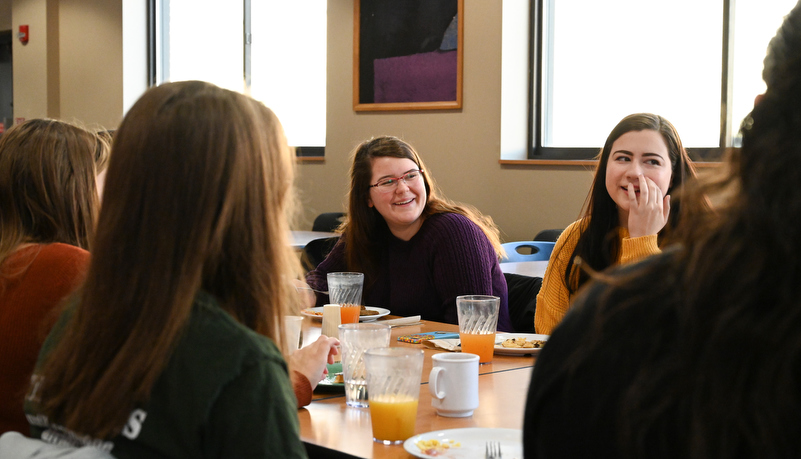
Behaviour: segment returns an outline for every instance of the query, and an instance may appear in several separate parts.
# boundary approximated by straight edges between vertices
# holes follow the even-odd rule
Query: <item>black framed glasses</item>
[[[399,177],[390,177],[379,180],[376,184],[370,185],[370,188],[374,188],[381,192],[391,192],[395,190],[400,182],[402,181],[409,186],[415,182],[422,176],[423,169],[410,171]]]

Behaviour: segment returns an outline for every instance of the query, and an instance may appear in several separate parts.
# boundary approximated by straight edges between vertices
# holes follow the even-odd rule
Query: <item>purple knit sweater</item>
[[[480,228],[462,214],[446,213],[428,217],[416,235],[410,241],[403,241],[389,234],[380,255],[379,272],[366,274],[363,301],[365,305],[390,309],[392,314],[402,316],[421,315],[422,319],[457,324],[456,296],[471,294],[495,295],[501,298],[498,331],[512,331],[508,307],[507,286],[494,249]],[[344,255],[344,237],[317,268],[307,274],[306,280],[311,287],[318,290],[327,290],[327,272],[347,271]],[[318,306],[327,302],[327,296],[318,296]]]

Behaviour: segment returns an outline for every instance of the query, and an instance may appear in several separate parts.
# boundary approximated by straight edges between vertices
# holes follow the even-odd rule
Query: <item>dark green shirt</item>
[[[168,364],[154,386],[147,404],[134,410],[121,434],[107,442],[74,435],[48,423],[26,406],[34,435],[50,442],[68,441],[77,446],[93,443],[108,448],[116,458],[284,458],[307,457],[300,439],[295,397],[289,379],[286,364],[279,350],[271,340],[243,326],[221,309],[213,297],[202,292],[197,297],[190,320]],[[52,332],[43,349],[52,348],[54,337]]]

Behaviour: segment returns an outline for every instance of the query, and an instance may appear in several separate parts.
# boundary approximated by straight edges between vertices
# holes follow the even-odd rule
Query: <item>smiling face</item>
[[[620,136],[613,144],[608,158],[605,182],[607,191],[617,206],[621,222],[627,221],[629,208],[628,185],[633,184],[635,192],[639,200],[639,174],[643,175],[654,182],[665,196],[671,186],[672,168],[666,143],[661,134],[656,131],[647,129],[639,131],[630,131]]]
[[[425,185],[422,175],[418,175],[417,179],[407,183],[402,180],[395,186],[391,187],[386,191],[377,187],[370,188],[368,206],[374,207],[384,219],[393,235],[403,240],[408,240],[415,235],[422,225],[422,220],[421,216],[427,201]],[[400,177],[408,172],[418,170],[418,165],[413,161],[407,158],[385,157],[378,157],[372,160],[372,178],[370,184],[372,185],[383,179]]]

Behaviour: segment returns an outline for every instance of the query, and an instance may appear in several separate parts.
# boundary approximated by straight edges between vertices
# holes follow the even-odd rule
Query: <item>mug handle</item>
[[[430,373],[429,380],[429,390],[432,396],[440,400],[446,397],[445,391],[437,391],[437,385],[439,378],[439,374],[446,369],[442,367],[433,367]]]

